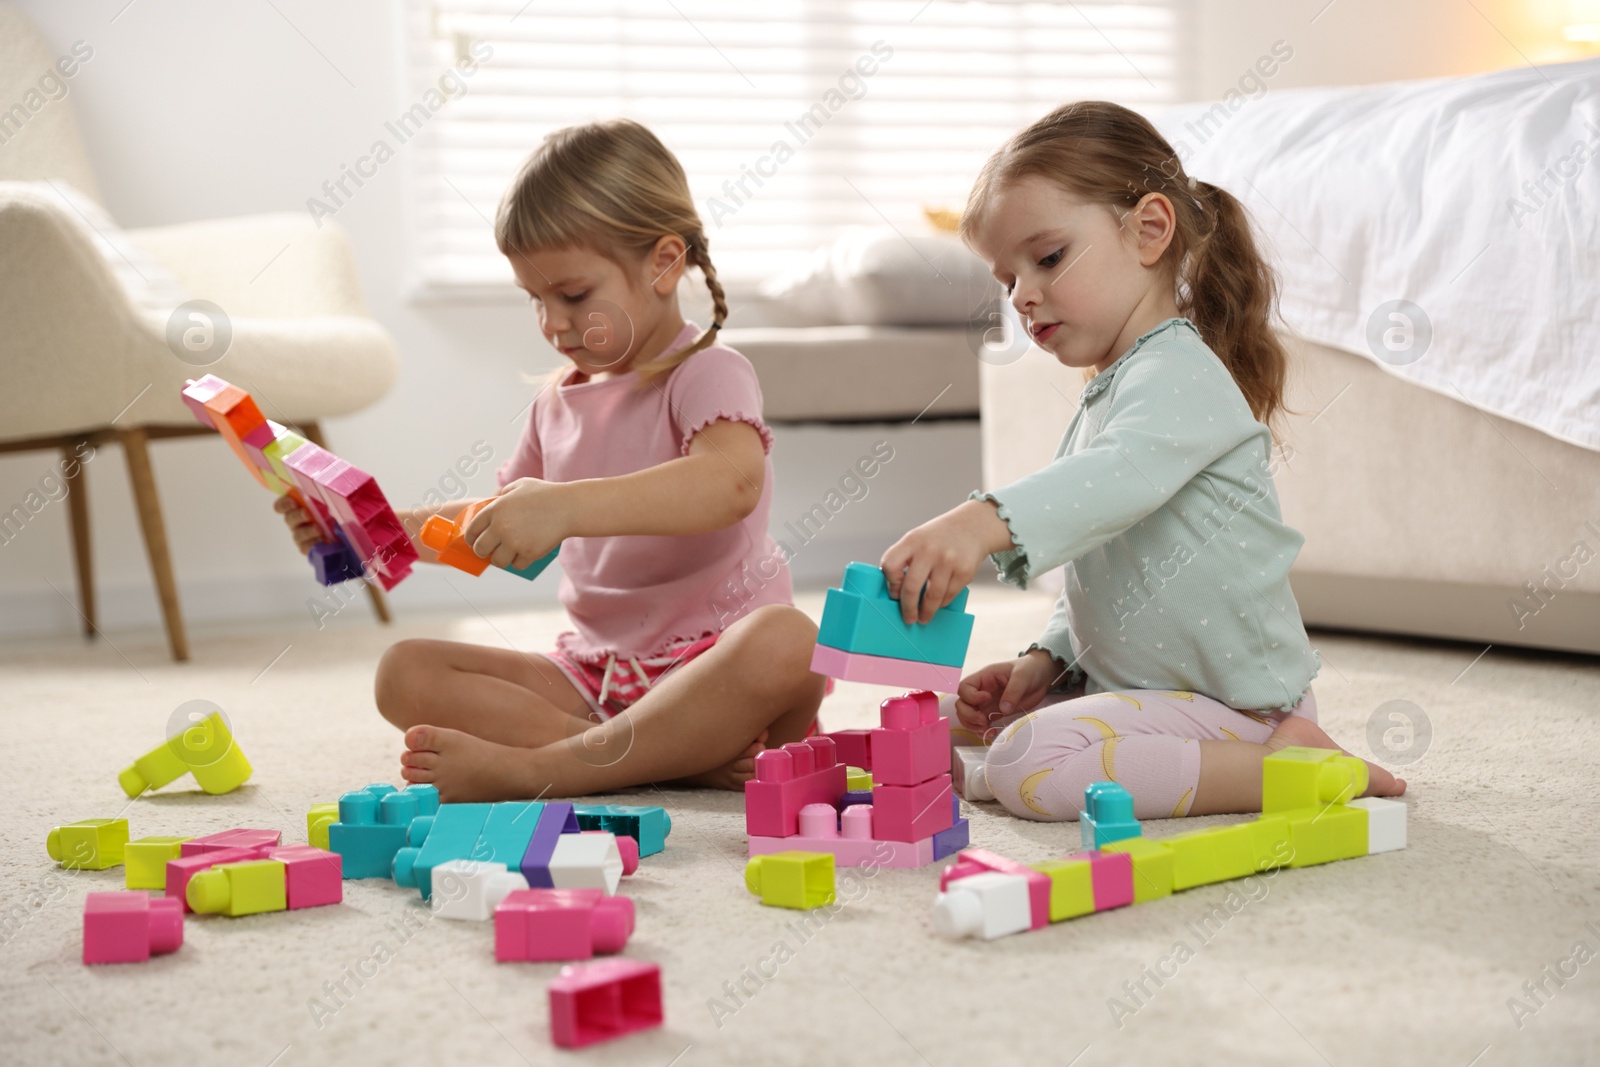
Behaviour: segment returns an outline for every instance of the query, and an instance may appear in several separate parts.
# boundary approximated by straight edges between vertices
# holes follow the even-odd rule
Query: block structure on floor
[[[433,785],[414,784],[398,790],[385,783],[377,783],[343,794],[336,807],[337,819],[325,824],[327,805],[317,805],[308,815],[308,838],[313,845],[325,842],[327,849],[341,856],[343,877],[351,879],[391,878],[395,855],[406,845],[411,823],[418,818],[435,816],[439,809],[438,791]]]
[[[1406,807],[1400,800],[1354,797],[1367,787],[1365,763],[1332,750],[1286,748],[1263,760],[1264,812],[1256,819],[1153,839],[1143,837],[1120,788],[1109,782],[1093,783],[1086,790],[1084,815],[1095,823],[1082,831],[1085,841],[1105,831],[1119,835],[1100,846],[1027,868],[983,850],[964,849],[943,873],[933,915],[934,927],[947,936],[991,939],[1038,926],[1040,896],[1028,876],[1043,880],[1047,921],[1055,922],[1169,896],[1174,892],[1235,879],[1278,868],[1309,866],[1405,848]],[[1029,923],[1023,924],[1017,900],[1029,901]]]

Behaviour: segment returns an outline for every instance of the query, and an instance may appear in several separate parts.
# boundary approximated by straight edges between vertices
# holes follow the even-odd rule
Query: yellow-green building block
[[[1368,813],[1364,808],[1325,804],[1284,813],[1290,829],[1292,854],[1289,866],[1295,868],[1367,855],[1368,833]]]
[[[760,897],[764,905],[799,909],[809,909],[832,903],[835,898],[835,863],[832,854],[798,851],[788,851],[752,857],[746,867],[745,878],[748,890]]]
[[[1262,812],[1266,813],[1285,812],[1327,804],[1343,804],[1364,792],[1368,783],[1367,763],[1357,758],[1342,755],[1336,750],[1289,746],[1267,757],[1263,762]]]
[[[230,731],[220,712],[215,712],[194,723],[137,759],[133,764],[119,773],[118,783],[129,797],[136,797],[147,791],[160,788],[191,772],[203,790],[213,796],[231,792],[251,776],[252,768]]]
[[[1134,902],[1140,903],[1168,896],[1173,892],[1175,854],[1162,840],[1142,838],[1124,839],[1108,843],[1099,850],[1106,853],[1121,852],[1130,854],[1133,870]]]
[[[1182,890],[1246,876],[1256,871],[1251,823],[1244,823],[1190,832],[1160,839],[1173,853],[1173,890]]]
[[[189,769],[169,742],[163,741],[160,745],[135,760],[133,764],[120,772],[118,777],[119,785],[129,797],[136,797],[148,790],[159,789],[188,773]]]
[[[325,850],[330,850],[328,826],[339,820],[338,803],[315,804],[307,813],[307,830],[308,842],[311,846]]]
[[[191,838],[174,836],[148,836],[128,843],[125,848],[125,887],[130,890],[164,890],[166,885],[166,865],[169,860],[180,858],[181,844]]]
[[[93,819],[51,829],[47,837],[47,852],[52,859],[69,869],[101,870],[123,863],[129,836],[127,819]]]
[[[870,791],[873,786],[872,778],[869,772],[855,767],[847,767],[847,782],[846,789],[854,791]]]
[[[1084,860],[1059,859],[1031,865],[1033,869],[1045,874],[1051,881],[1049,901],[1049,918],[1052,923],[1091,913],[1095,910],[1093,893],[1091,864]]]
[[[255,860],[216,866],[195,874],[186,886],[186,896],[190,908],[197,913],[218,913],[235,917],[265,912],[286,910],[286,878],[285,863],[273,860]]]
[[[1260,871],[1278,868],[1289,865],[1292,855],[1292,841],[1287,816],[1283,813],[1262,814],[1257,820],[1244,824],[1249,828],[1254,860],[1254,869]]]

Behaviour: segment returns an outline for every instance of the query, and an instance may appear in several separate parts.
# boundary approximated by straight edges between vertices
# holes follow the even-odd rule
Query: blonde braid
[[[669,371],[696,353],[708,347],[715,342],[718,332],[729,315],[725,294],[710,257],[705,236],[696,231],[687,236],[685,258],[689,264],[699,268],[704,276],[713,303],[713,320],[711,325],[689,346],[664,358],[653,360],[636,367],[641,382]]]

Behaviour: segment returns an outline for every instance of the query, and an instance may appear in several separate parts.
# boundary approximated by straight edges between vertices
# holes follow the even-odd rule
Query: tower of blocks
[[[453,520],[437,515],[430,517],[421,528],[418,539],[437,554],[438,562],[463,571],[474,576],[480,576],[491,562],[478,554],[465,542],[463,532],[477,512],[490,502],[486,499],[472,502]],[[536,579],[556,557],[559,551],[558,547],[523,568],[505,567],[509,573],[528,580]]]
[[[899,602],[890,596],[886,579],[879,567],[857,562],[848,564],[839,588],[828,589],[810,670],[833,678],[940,692],[955,692],[973,628],[973,617],[965,611],[968,593],[965,589],[926,624],[902,622]]]
[[[755,761],[756,777],[744,785],[750,857],[791,852],[831,854],[838,865],[870,864],[895,867],[921,867],[962,849],[967,843],[967,821],[959,817],[959,802],[953,793],[949,768],[949,722],[939,714],[937,695],[926,690],[886,699],[880,707],[881,727],[870,731],[850,732],[845,744],[853,758],[871,767],[870,789],[850,789],[851,772],[839,758],[840,745],[833,736],[818,736],[759,753]],[[858,785],[870,784],[857,775]]]
[[[188,382],[182,392],[183,401],[202,425],[217,429],[259,484],[280,496],[290,495],[313,519],[323,539],[307,553],[319,582],[327,586],[366,575],[390,590],[407,575],[419,555],[373,477],[264,416],[247,392],[211,374]]]
[[[933,912],[934,927],[945,936],[991,939],[1096,912],[1168,896],[1172,893],[1282,867],[1301,867],[1403,849],[1406,844],[1406,807],[1400,800],[1356,796],[1367,787],[1366,763],[1333,750],[1288,747],[1266,758],[1263,765],[1263,812],[1256,820],[1153,839],[1140,836],[1127,792],[1113,782],[1093,783],[1085,792],[1084,851],[1040,864],[1024,865],[980,849],[965,849],[943,873]]]

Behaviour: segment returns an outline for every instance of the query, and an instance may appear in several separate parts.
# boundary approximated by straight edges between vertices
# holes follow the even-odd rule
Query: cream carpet
[[[647,859],[627,885],[639,922],[626,954],[662,964],[667,1026],[577,1055],[549,1045],[545,988],[557,965],[495,964],[489,927],[430,920],[415,893],[375,881],[347,883],[343,906],[239,919],[190,918],[181,951],[143,965],[81,966],[80,909],[87,890],[122,888],[122,871],[70,873],[54,870],[43,847],[49,826],[126,811],[134,836],[271,825],[302,841],[306,808],[370,781],[396,781],[400,737],[375,714],[369,689],[376,656],[399,636],[434,636],[544,648],[562,623],[557,613],[411,618],[380,630],[358,602],[321,632],[303,620],[229,633],[195,633],[193,663],[172,665],[156,632],[11,646],[0,657],[0,709],[12,771],[0,787],[7,817],[0,838],[4,901],[0,1020],[7,1063],[227,1064],[592,1062],[658,1065],[801,1063],[976,1065],[1017,1060],[1041,1064],[1547,1064],[1600,1062],[1600,805],[1593,767],[1600,740],[1600,663],[1479,647],[1315,634],[1327,664],[1316,685],[1325,728],[1356,754],[1368,755],[1367,720],[1380,705],[1401,698],[1423,709],[1433,731],[1426,753],[1408,767],[1409,850],[1206,888],[992,943],[940,941],[927,919],[938,870],[890,871],[842,886],[843,907],[803,928],[800,913],[762,907],[743,889],[742,801],[734,793],[638,791],[625,800],[666,804],[675,822],[666,853]],[[178,787],[128,805],[114,773],[155,743],[175,706],[199,696],[222,704],[256,769],[249,785],[221,799]],[[1010,655],[1036,631],[1049,607],[1039,596],[984,589],[972,598],[979,621],[969,666]],[[1076,849],[1077,825],[1030,825],[983,804],[971,813],[974,842],[1027,862]],[[824,707],[825,728],[868,725],[885,690],[844,685]],[[801,600],[815,618],[820,596]],[[1150,837],[1180,828],[1156,822]]]

